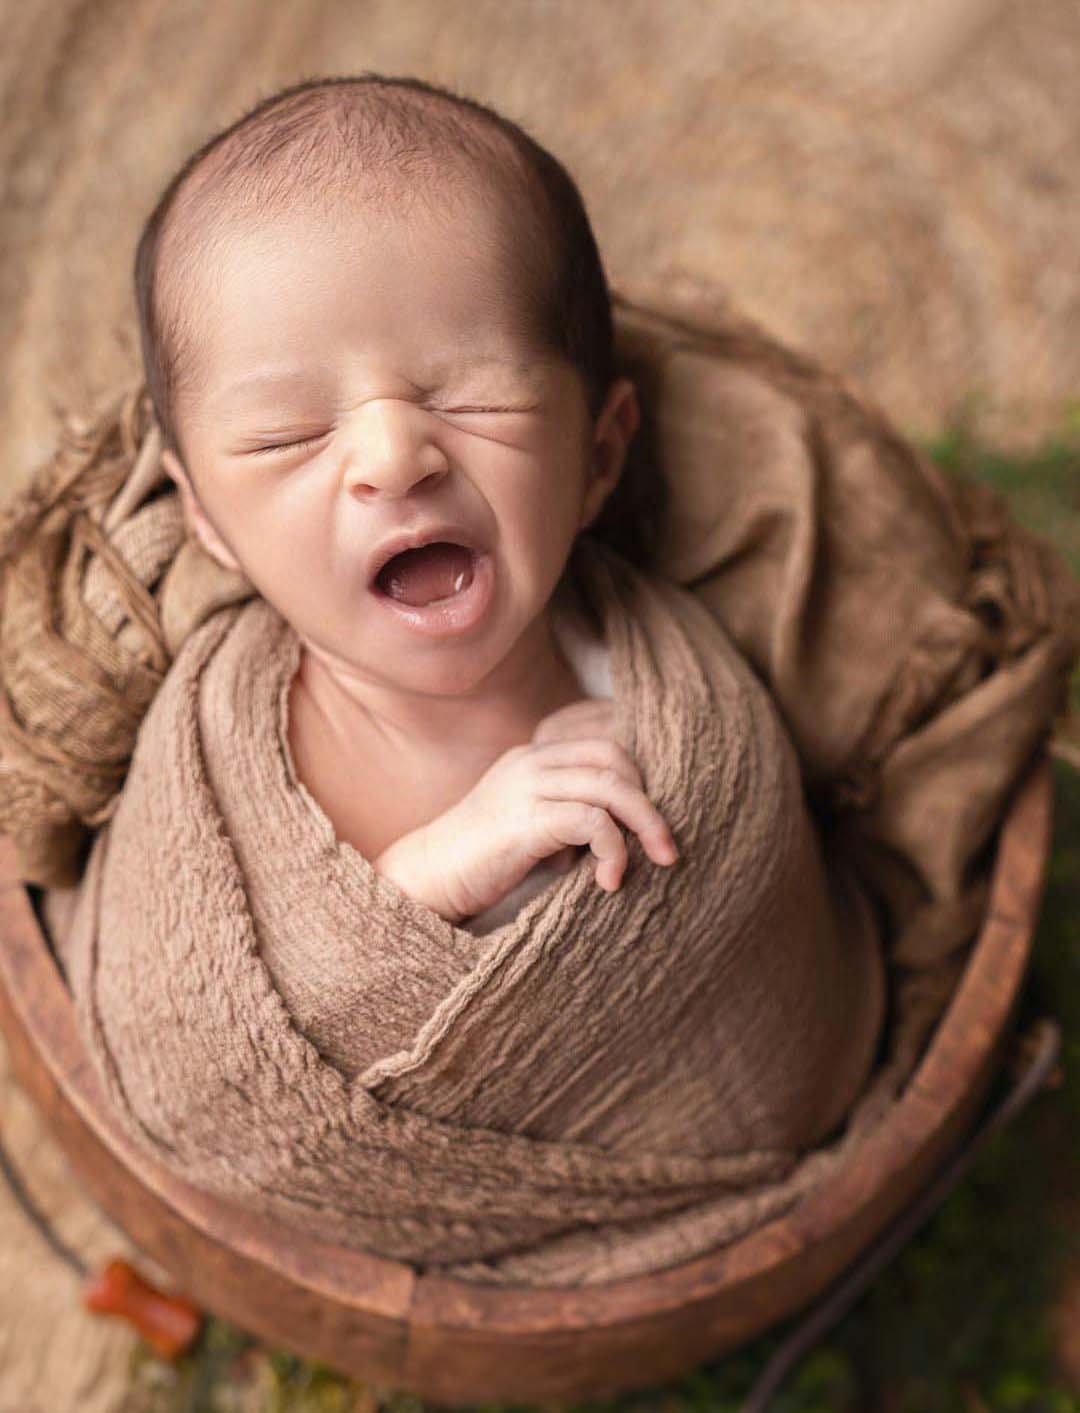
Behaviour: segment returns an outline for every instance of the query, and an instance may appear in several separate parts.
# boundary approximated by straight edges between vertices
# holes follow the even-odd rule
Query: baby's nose
[[[382,492],[403,496],[418,482],[449,469],[446,455],[433,436],[440,423],[426,411],[399,399],[371,399],[354,412],[343,442],[343,479],[347,489],[362,496]]]

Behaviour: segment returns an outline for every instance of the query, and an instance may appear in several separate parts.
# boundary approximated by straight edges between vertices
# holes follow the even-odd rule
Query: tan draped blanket
[[[554,1260],[560,1279],[588,1280],[618,1269],[649,1269],[698,1252],[790,1193],[800,1154],[837,1125],[866,1081],[883,1017],[883,971],[872,908],[852,879],[830,890],[793,751],[766,692],[718,625],[686,591],[642,576],[616,553],[583,535],[571,564],[608,644],[618,736],[641,770],[646,792],[671,824],[682,855],[673,869],[655,867],[631,837],[628,876],[614,895],[597,888],[589,855],[493,933],[477,939],[408,897],[345,842],[293,775],[284,709],[300,646],[296,634],[261,597],[217,613],[185,642],[143,723],[117,811],[96,836],[64,948],[65,964],[95,1065],[133,1137],[191,1182],[289,1220],[314,1235],[431,1267],[514,1256],[517,1271]],[[274,985],[266,956],[300,953],[319,980],[323,1001],[302,1032]],[[610,1252],[616,1229],[631,1239]]]
[[[578,1285],[649,1271],[712,1249],[783,1212],[858,1149],[904,1086],[954,988],[983,915],[994,836],[1015,785],[1061,709],[1080,645],[1079,586],[1047,543],[1021,529],[989,490],[948,480],[834,376],[728,312],[662,314],[617,301],[620,367],[638,382],[647,418],[620,486],[594,528],[613,553],[594,552],[579,572],[606,631],[622,737],[683,851],[671,871],[650,864],[630,837],[631,870],[614,896],[597,889],[588,857],[533,898],[508,925],[478,938],[416,905],[343,846],[292,776],[280,715],[295,643],[242,577],[221,572],[184,533],[177,498],[158,467],[160,440],[140,390],[69,434],[21,500],[0,516],[0,827],[15,840],[26,879],[48,886],[45,913],[68,960],[84,1036],[117,1110],[151,1151],[186,1177],[254,1203],[303,1228],[478,1281]],[[270,965],[329,979],[308,1010],[287,1009]],[[879,948],[887,961],[884,1026],[874,964]]]

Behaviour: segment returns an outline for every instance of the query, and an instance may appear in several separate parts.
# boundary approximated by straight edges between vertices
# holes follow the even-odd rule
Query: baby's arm
[[[610,892],[620,886],[628,852],[616,818],[637,832],[647,853],[657,863],[672,864],[678,853],[668,826],[644,793],[640,772],[625,750],[613,740],[613,710],[609,701],[585,699],[550,715],[541,722],[530,744],[511,748],[495,761],[470,793],[443,815],[396,841],[378,856],[372,867],[418,901],[455,923],[488,909],[507,895],[540,860],[579,845],[588,846],[597,859],[596,882]]]

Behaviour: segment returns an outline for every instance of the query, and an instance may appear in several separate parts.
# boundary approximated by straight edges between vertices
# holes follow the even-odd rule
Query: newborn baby
[[[571,1273],[600,1276],[614,1237],[645,1223],[624,1259],[639,1271],[745,1230],[807,1179],[791,1165],[848,1114],[873,1062],[885,996],[871,900],[825,856],[806,803],[798,757],[768,691],[703,602],[625,554],[617,509],[639,416],[634,386],[614,373],[612,303],[581,196],[558,162],[490,110],[414,81],[365,77],[308,83],[267,100],[191,158],[162,196],[137,246],[136,273],[146,380],[188,525],[210,555],[256,592],[211,614],[183,639],[143,720],[116,809],[93,840],[62,949],[82,1031],[101,1082],[133,1138],[190,1182],[298,1223],[308,1232],[408,1261],[465,1262],[567,1238]]]
[[[633,384],[613,375],[610,300],[595,241],[575,187],[553,158],[488,110],[413,82],[329,82],[310,85],[304,110],[319,180],[293,158],[277,160],[256,110],[227,142],[190,160],[166,219],[151,221],[138,252],[141,329],[148,382],[164,435],[163,465],[179,487],[188,525],[220,564],[240,570],[301,636],[302,652],[288,700],[288,743],[297,776],[344,839],[411,896],[448,919],[483,931],[587,847],[596,856],[596,884],[616,890],[628,858],[621,827],[633,830],[656,865],[672,865],[678,852],[667,824],[646,796],[635,763],[615,739],[612,703],[586,691],[603,687],[603,645],[590,641],[564,573],[576,536],[594,521],[618,482],[639,417]],[[329,145],[326,115],[363,138]]]

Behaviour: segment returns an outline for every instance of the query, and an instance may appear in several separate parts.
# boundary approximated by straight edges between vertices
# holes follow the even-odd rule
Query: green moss
[[[924,448],[944,470],[972,475],[1000,492],[1007,500],[1018,522],[1052,541],[1075,572],[1080,576],[1080,432],[1069,430],[1051,440],[1031,457],[1008,456],[979,447],[963,427],[954,427]]]

